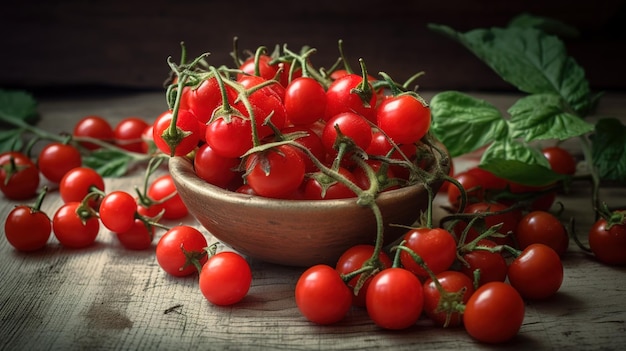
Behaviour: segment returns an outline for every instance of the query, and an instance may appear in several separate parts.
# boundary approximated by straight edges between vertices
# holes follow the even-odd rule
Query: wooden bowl
[[[371,208],[356,205],[356,199],[322,200],[317,201],[273,199],[236,193],[209,184],[196,175],[191,161],[184,157],[174,157],[169,160],[169,169],[181,198],[193,216],[218,240],[244,255],[264,261],[283,265],[305,267],[321,263],[333,265],[344,251],[357,244],[374,244],[376,236],[376,222]],[[391,243],[405,233],[407,229],[388,226],[392,224],[412,225],[428,206],[428,195],[422,184],[410,186],[381,193],[377,200],[384,218],[385,243]],[[433,184],[433,192],[437,191],[441,184]]]

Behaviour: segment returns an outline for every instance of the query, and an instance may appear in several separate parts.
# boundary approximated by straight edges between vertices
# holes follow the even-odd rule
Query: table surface
[[[107,229],[101,229],[95,245],[86,249],[72,250],[61,247],[53,236],[45,249],[29,254],[15,252],[3,237],[0,241],[0,350],[30,349],[236,349],[379,349],[386,346],[394,349],[486,349],[498,347],[481,344],[471,339],[462,328],[442,329],[434,327],[424,318],[407,330],[396,332],[381,330],[368,319],[365,310],[353,308],[342,322],[331,326],[320,326],[310,323],[301,316],[294,302],[294,286],[303,269],[273,265],[252,260],[253,280],[249,294],[239,303],[230,307],[217,307],[208,303],[199,291],[196,277],[180,278],[170,277],[160,269],[155,259],[154,248],[143,251],[124,250]],[[525,320],[517,337],[502,347],[520,349],[616,349],[626,343],[625,267],[610,267],[599,264],[572,242],[563,259],[565,273],[563,285],[557,295],[546,301],[526,303]],[[161,92],[138,92],[113,95],[42,98],[38,107],[42,117],[37,126],[53,132],[70,131],[77,119],[90,114],[101,115],[114,123],[125,117],[139,116],[151,121],[166,108],[164,96]],[[575,217],[582,241],[593,220],[588,188],[582,184],[558,199],[565,204],[563,218]],[[625,95],[607,93],[599,107],[598,115],[626,116]],[[143,171],[137,168],[124,178],[106,179],[106,190],[131,190],[142,183]],[[514,94],[473,94],[506,109],[517,98]],[[626,188],[607,188],[600,195],[614,206],[625,204]],[[52,190],[44,201],[43,210],[52,213],[62,202],[52,184]],[[2,198],[0,202],[0,216],[4,220],[11,209],[19,203]],[[435,216],[442,216],[445,199],[437,197]],[[194,218],[186,217],[181,222],[200,228]],[[204,230],[210,241],[216,241]],[[164,222],[171,226],[180,222]],[[432,93],[422,93],[429,99]]]

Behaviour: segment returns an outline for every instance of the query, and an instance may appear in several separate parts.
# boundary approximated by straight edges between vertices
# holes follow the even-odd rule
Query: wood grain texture
[[[233,307],[213,307],[201,295],[195,277],[179,279],[168,276],[157,265],[153,250],[131,251],[124,249],[106,229],[101,229],[96,244],[88,249],[72,250],[61,247],[54,238],[43,251],[30,254],[16,253],[4,239],[0,239],[0,350],[59,350],[82,349],[115,350],[176,350],[180,349],[229,350],[342,350],[346,349],[375,350],[390,348],[394,350],[481,350],[493,348],[475,342],[461,329],[440,330],[423,318],[412,328],[399,332],[382,331],[370,322],[364,309],[353,309],[343,322],[330,326],[317,326],[306,321],[300,314],[294,302],[294,286],[303,268],[291,268],[252,260],[253,282],[249,295]],[[505,348],[522,350],[535,349],[616,350],[626,343],[626,304],[623,297],[626,290],[626,268],[607,267],[597,263],[572,244],[564,259],[565,273],[563,286],[555,298],[540,302],[527,302],[525,321],[518,336]],[[42,118],[38,125],[55,133],[67,130],[79,118],[88,114],[101,114],[113,122],[131,114],[152,120],[165,105],[161,94],[144,93],[106,97],[58,98],[41,101],[40,108]],[[579,233],[585,233],[592,221],[588,189],[581,187],[560,198],[565,204],[564,218],[576,217]],[[106,190],[122,189],[130,190],[142,180],[141,168],[126,177],[106,180]],[[607,95],[599,109],[602,114],[616,113],[624,117],[624,95]],[[603,190],[603,196],[615,205],[624,205],[626,188]],[[51,214],[62,203],[54,188],[44,202],[43,209]],[[515,95],[480,95],[504,108],[514,101]],[[0,202],[0,213],[3,220],[16,203],[2,198]],[[193,218],[187,216],[182,223],[198,226]],[[443,205],[446,201],[438,196],[436,204]],[[444,212],[437,206],[436,216],[441,217]],[[203,231],[211,242],[215,241],[207,232]],[[170,226],[182,222],[166,222]],[[429,99],[432,93],[423,93]]]

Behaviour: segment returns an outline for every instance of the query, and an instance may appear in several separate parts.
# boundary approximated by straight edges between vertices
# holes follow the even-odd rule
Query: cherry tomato
[[[239,69],[245,73],[249,75],[258,76],[268,80],[274,79],[276,75],[277,71],[277,67],[272,64],[272,58],[268,55],[262,54],[258,56],[258,60],[255,60],[254,56],[248,58],[240,65]]]
[[[152,181],[148,188],[147,193],[149,198],[157,202],[164,201],[156,206],[164,210],[163,215],[163,219],[179,219],[184,217],[188,214],[188,210],[177,191],[175,184],[170,174],[165,174]]]
[[[603,263],[610,265],[626,265],[626,224],[622,216],[622,220],[616,220],[608,221],[604,218],[598,219],[590,229],[588,237],[590,249],[598,260]],[[621,212],[616,211],[612,214],[619,217]]]
[[[225,306],[234,304],[242,300],[247,294],[251,285],[252,279],[252,274],[251,269],[247,261],[240,255],[234,252],[223,251],[216,254],[209,258],[203,266],[199,275],[199,288],[205,298],[211,303],[215,305]]]
[[[371,258],[375,249],[374,245],[362,244],[351,247],[342,254],[338,260],[335,268],[341,275],[349,274],[361,268],[365,262]],[[356,295],[353,294],[352,303],[354,306],[364,307],[366,302],[366,293],[372,277],[370,276],[363,284]],[[392,262],[390,258],[385,252],[381,251],[379,254],[379,260],[383,267],[379,268],[380,270],[392,267]],[[346,284],[354,291],[355,288],[361,276],[361,273],[353,278]]]
[[[338,128],[342,135],[352,140],[355,145],[364,150],[366,150],[371,142],[372,136],[372,131],[370,126],[367,121],[357,114],[350,112],[344,112],[336,115],[328,120],[322,134],[322,142],[326,150],[330,154],[338,154],[334,147],[334,146],[339,135],[337,129]]]
[[[519,331],[524,320],[525,308],[524,302],[517,290],[510,285],[503,282],[490,282],[478,288],[470,298],[466,305],[463,316],[463,323],[468,334],[477,340],[486,343],[502,343],[511,340]]]
[[[8,198],[14,200],[22,200],[34,197],[37,191],[40,181],[40,174],[34,162],[26,155],[20,152],[9,151],[0,154],[0,191]]]
[[[563,279],[563,266],[560,257],[553,249],[546,245],[542,244],[531,244],[523,250],[521,254],[513,260],[509,266],[508,273],[508,278],[510,283],[520,294],[523,298],[534,299],[545,299],[555,294],[561,286]]]
[[[568,175],[572,175],[576,173],[577,161],[569,151],[558,146],[550,146],[552,147],[547,147],[542,150],[543,155],[547,158],[553,171],[557,173]]]
[[[516,239],[520,249],[524,249],[534,243],[541,243],[549,246],[557,252],[561,256],[565,253],[569,245],[569,237],[565,228],[558,218],[546,211],[532,211],[524,216],[517,225],[515,232]]]
[[[206,141],[217,154],[227,158],[239,158],[253,146],[252,135],[252,126],[250,120],[235,115],[227,117],[221,117],[214,120],[207,125],[205,136]]]
[[[349,187],[342,183],[331,178],[320,172],[309,175],[309,179],[305,183],[304,195],[305,199],[316,200],[351,198],[357,196]],[[346,178],[349,182],[355,183],[356,179],[350,171],[342,167],[341,167],[336,171]]]
[[[109,122],[101,116],[91,115],[81,118],[75,125],[73,131],[73,135],[77,137],[88,137],[98,139],[105,142],[111,143],[114,139],[114,132]],[[94,143],[86,142],[81,142],[81,145],[88,149],[93,150],[100,148],[100,146]]]
[[[59,183],[67,172],[82,165],[82,158],[80,152],[73,146],[57,142],[52,142],[43,147],[43,148],[40,152],[37,160],[37,164],[40,171],[47,179],[54,183]]]
[[[548,211],[552,206],[556,198],[556,190],[547,190],[547,187],[541,187],[529,186],[513,182],[509,182],[509,189],[511,193],[521,195],[534,193],[534,197],[528,206],[531,211],[534,210]],[[512,200],[510,203],[514,203]]]
[[[293,146],[287,145],[282,145],[275,148],[262,152],[252,154],[246,161],[246,167],[247,171],[246,178],[247,182],[258,195],[267,197],[280,198],[289,195],[299,188],[304,178],[305,170],[305,164],[300,155]]]
[[[61,197],[65,203],[72,202],[80,202],[89,194],[93,191],[105,192],[105,185],[103,177],[92,168],[84,167],[76,167],[65,174],[59,184],[59,190]]]
[[[466,303],[474,292],[473,282],[469,277],[464,274],[457,271],[447,270],[436,275],[437,280],[443,289],[451,295],[445,294],[442,302],[441,292],[433,280],[430,278],[426,280],[423,286],[424,296],[424,313],[437,325],[451,327],[462,325],[462,315],[456,307]],[[450,296],[455,293],[462,293],[458,296]]]
[[[444,229],[440,228],[419,228],[408,231],[404,236],[405,246],[421,257],[425,265],[435,274],[448,270],[456,258],[456,242],[451,233]],[[404,267],[411,272],[420,277],[427,278],[429,275],[414,259],[409,253],[403,250],[400,255],[401,262]]]
[[[158,116],[153,125],[153,139],[159,150],[168,155],[179,156],[185,155],[192,151],[197,145],[200,139],[200,134],[199,125],[196,117],[188,110],[179,110],[176,121],[176,127],[180,134],[181,138],[172,151],[171,147],[166,141],[165,137],[170,136],[170,125],[173,117],[172,112],[168,110]]]
[[[215,77],[211,77],[204,80],[197,88],[190,90],[187,101],[189,109],[198,120],[199,121],[204,124],[208,123],[212,118],[214,113],[223,103],[221,90],[216,78]],[[227,98],[229,102],[233,102],[237,96],[235,91],[232,87],[225,86]]]
[[[428,106],[413,95],[405,94],[383,100],[377,110],[376,119],[378,127],[384,131],[396,144],[411,144],[419,141],[429,131],[431,120],[431,114]]]
[[[472,173],[462,172],[452,177],[463,187],[467,196],[467,203],[471,203],[483,201],[484,197],[484,190],[482,187],[482,180]],[[457,208],[460,204],[461,198],[461,192],[457,186],[453,184],[449,184],[447,193],[448,195],[448,200],[453,208]]]
[[[332,267],[327,265],[319,264],[311,267],[304,271],[297,281],[295,289],[295,301],[299,310],[306,319],[314,323],[324,325],[335,323],[343,319],[351,307],[352,301],[352,294],[350,289],[341,278],[338,272]]]
[[[210,146],[209,144],[203,144],[196,152],[194,156],[194,169],[197,176],[209,183],[219,187],[226,188],[229,183],[237,176],[236,168],[240,165],[240,160],[237,158],[231,158],[223,157],[215,152]]]
[[[418,278],[412,273],[405,269],[392,267],[384,270],[374,276],[366,292],[366,308],[369,316],[375,324],[382,328],[396,330],[405,329],[415,324],[422,313],[424,301],[422,284]]]
[[[512,210],[510,211],[505,211],[509,208],[503,204],[495,202],[489,202],[483,201],[481,202],[473,203],[466,207],[464,212],[467,214],[476,214],[497,212],[499,214],[489,214],[484,217],[485,230],[486,229],[498,224],[503,224],[498,231],[499,234],[506,235],[503,237],[499,237],[493,236],[488,238],[499,244],[505,244],[512,245],[513,241],[511,237],[510,233],[514,234],[519,220],[520,212]],[[471,227],[468,232],[465,241],[466,243],[472,241],[481,234],[477,231],[475,227]],[[466,228],[468,223],[461,221],[455,226],[455,230],[459,236]]]
[[[145,250],[151,247],[155,231],[155,227],[151,224],[145,222],[141,219],[135,219],[133,225],[128,231],[120,233],[114,233],[119,241],[126,249],[135,250]]]
[[[77,213],[77,209],[81,206],[81,202],[68,202],[61,206],[55,213],[52,220],[52,227],[55,236],[62,246],[72,248],[83,248],[92,245],[95,241],[100,227],[100,223],[95,215],[84,218]]]
[[[319,161],[324,161],[327,155],[320,136],[314,132],[311,128],[303,126],[284,127],[281,131],[282,135],[287,135],[291,133],[304,133],[305,135],[298,137],[293,141],[307,148],[313,156]],[[310,157],[303,150],[297,149],[297,151],[301,154],[302,158],[305,163],[305,168],[308,173],[314,172],[318,169]]]
[[[100,220],[105,227],[111,231],[117,233],[123,233],[129,231],[134,225],[137,208],[137,203],[134,197],[127,192],[118,190],[109,193],[105,195],[101,202],[99,209]]]
[[[309,77],[301,77],[294,80],[286,87],[284,103],[288,121],[295,125],[307,125],[324,118],[325,114],[327,97],[324,89],[318,81]]]
[[[147,127],[149,127],[149,123],[138,117],[128,117],[123,119],[115,126],[114,133],[115,144],[124,149],[134,152],[142,153],[144,149],[142,138],[142,136]]]
[[[324,120],[328,120],[338,114],[346,112],[352,112],[361,115],[373,123],[376,123],[376,108],[377,96],[369,82],[367,83],[371,92],[371,98],[364,103],[360,96],[354,92],[354,89],[363,83],[363,79],[360,75],[352,74],[346,74],[333,81],[327,90],[327,106]]]
[[[34,251],[43,248],[47,243],[51,234],[52,227],[50,219],[46,213],[29,206],[21,205],[13,208],[7,217],[4,224],[5,235],[8,241],[16,250],[23,251]]]
[[[508,183],[505,179],[499,177],[487,170],[483,169],[479,167],[472,167],[464,171],[476,177],[480,180],[481,186],[484,191],[495,190],[502,190],[506,188]]]
[[[365,162],[372,168],[372,169],[376,174],[376,178],[379,184],[380,190],[383,191],[396,189],[400,186],[395,185],[391,185],[387,182],[389,182],[396,177],[391,167],[387,167],[386,173],[382,173],[381,166],[382,168],[382,163],[378,161],[369,160]],[[370,180],[368,175],[364,168],[360,167],[356,167],[352,173],[355,179],[355,183],[362,189],[368,189],[370,186]]]
[[[477,270],[479,271],[478,287],[492,281],[497,281],[504,282],[507,276],[508,266],[506,260],[500,252],[493,252],[482,248],[493,248],[497,246],[496,243],[488,239],[482,239],[477,242],[477,248],[471,250],[463,253],[462,256],[464,262],[461,266],[460,271],[472,279],[474,279],[474,275]]]
[[[159,265],[164,271],[171,275],[179,277],[187,276],[199,272],[197,268],[205,264],[208,258],[205,249],[207,246],[207,241],[204,235],[196,228],[185,225],[180,225],[171,228],[162,236],[157,244],[156,251],[156,258]]]

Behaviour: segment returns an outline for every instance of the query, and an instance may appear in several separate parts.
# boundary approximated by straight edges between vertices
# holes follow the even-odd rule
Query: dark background
[[[160,90],[168,72],[167,57],[180,58],[180,41],[185,41],[191,57],[209,51],[209,63],[233,65],[230,54],[233,36],[239,37],[240,51],[264,45],[271,48],[278,44],[288,44],[289,48],[296,50],[305,45],[317,48],[313,61],[316,66],[329,67],[338,56],[337,41],[343,38],[345,51],[355,68],[359,57],[364,59],[371,73],[385,71],[398,81],[403,81],[416,72],[425,71],[426,75],[417,81],[423,90],[459,89],[464,90],[508,90],[512,89],[461,45],[428,29],[427,23],[444,24],[463,31],[480,27],[503,26],[516,15],[524,12],[558,19],[579,29],[580,37],[564,39],[569,52],[585,70],[594,90],[625,90],[625,50],[626,0],[593,1],[480,1],[476,0],[394,1],[325,1],[233,1],[155,0],[151,1],[51,0],[11,2],[0,10],[0,88],[24,88],[37,91],[82,91],[92,89]]]

